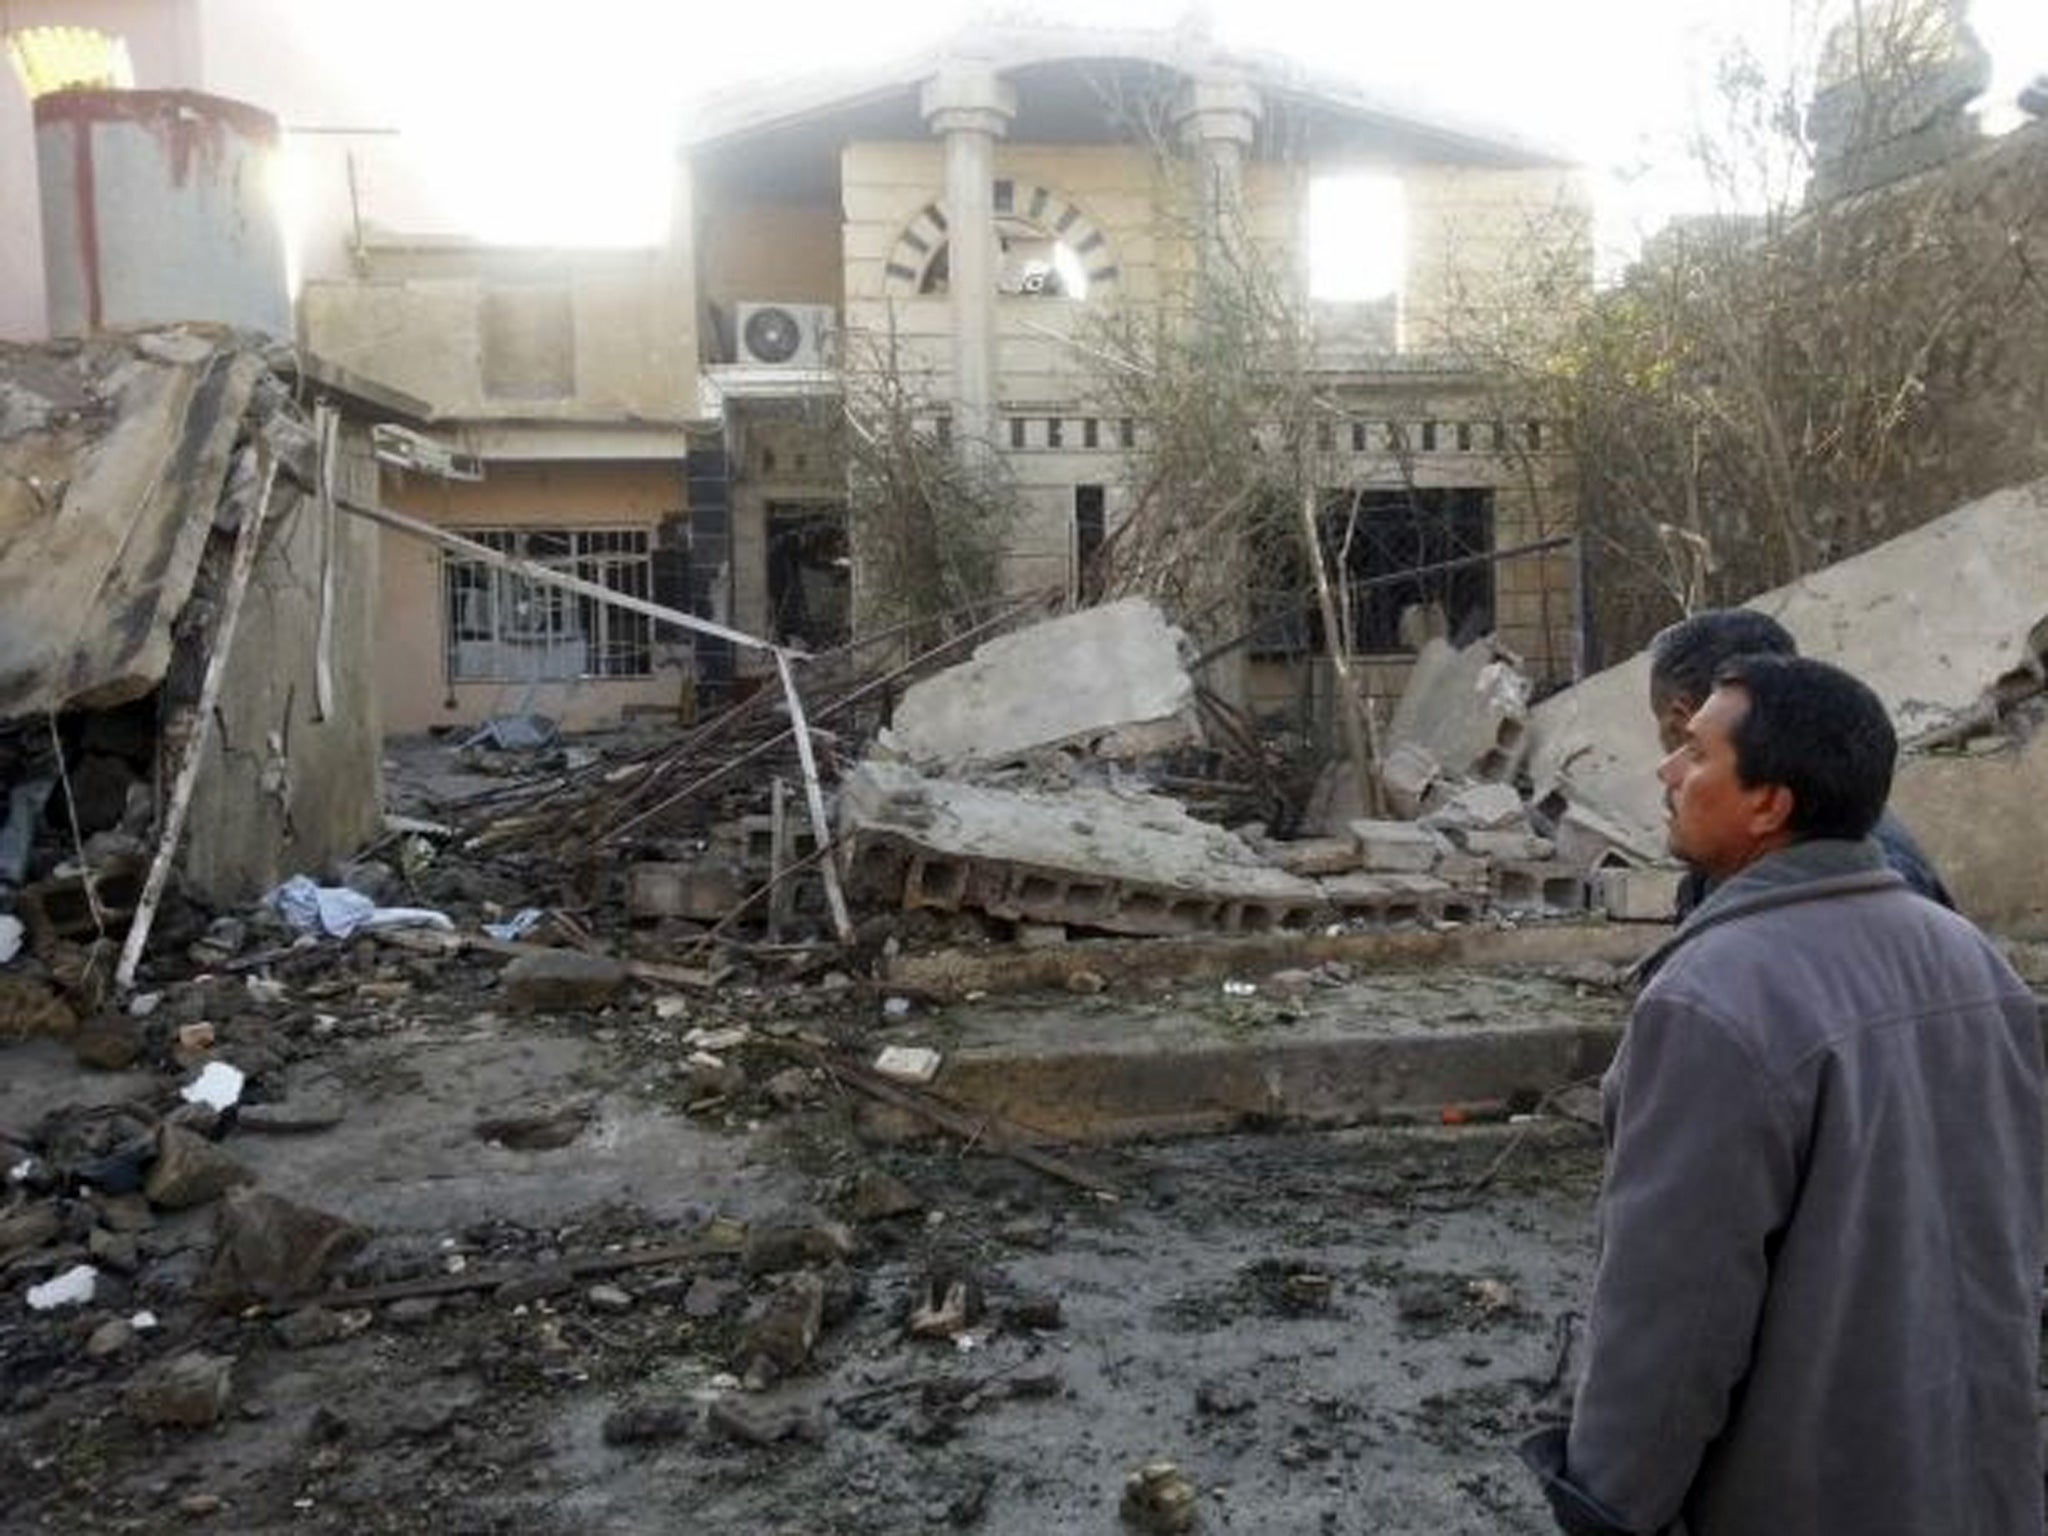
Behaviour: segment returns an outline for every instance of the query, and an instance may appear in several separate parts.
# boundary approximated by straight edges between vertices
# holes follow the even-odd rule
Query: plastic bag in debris
[[[504,922],[482,924],[483,930],[492,939],[508,942],[519,940],[534,929],[546,915],[544,909],[526,907]]]
[[[558,734],[556,723],[547,717],[529,713],[495,717],[488,720],[473,734],[458,744],[457,751],[482,744],[503,751],[531,751],[546,747],[554,742]]]
[[[360,932],[386,928],[423,927],[452,931],[454,924],[444,913],[424,908],[379,908],[368,896],[347,887],[319,887],[307,876],[296,876],[286,882],[268,895],[265,902],[297,932],[347,939]]]

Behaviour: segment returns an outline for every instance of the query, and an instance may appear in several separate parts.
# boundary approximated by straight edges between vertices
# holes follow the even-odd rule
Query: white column
[[[1245,233],[1244,166],[1263,113],[1263,103],[1256,88],[1220,72],[1190,78],[1175,103],[1174,121],[1195,157],[1200,189],[1198,215],[1201,221],[1202,255],[1208,261]]]
[[[985,63],[950,62],[924,86],[921,105],[927,128],[944,139],[946,158],[945,212],[948,223],[948,277],[953,316],[953,416],[955,437],[966,453],[993,447],[997,346],[995,294],[997,253],[993,203],[994,147],[1015,114],[1015,89]]]

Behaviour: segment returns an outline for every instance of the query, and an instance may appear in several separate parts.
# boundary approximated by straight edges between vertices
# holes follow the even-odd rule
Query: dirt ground
[[[0,1266],[0,1530],[19,1531],[874,1533],[956,1529],[1001,1533],[1115,1530],[1125,1477],[1156,1457],[1175,1462],[1196,1490],[1201,1529],[1429,1533],[1545,1531],[1548,1521],[1510,1446],[1547,1404],[1589,1263],[1596,1138],[1577,1122],[1254,1134],[1073,1153],[1114,1200],[952,1141],[904,1141],[901,1122],[790,1062],[791,1034],[839,1035],[871,1025],[877,1000],[853,987],[735,983],[673,1003],[644,988],[603,1013],[512,1014],[490,959],[424,960],[365,943],[252,994],[238,977],[172,986],[148,1022],[150,1050],[126,1072],[91,1072],[47,1038],[0,1049],[0,1133],[46,1148],[114,1103],[164,1109],[188,1071],[165,1054],[179,1023],[214,1022],[214,1055],[251,1071],[246,1105],[320,1097],[343,1111],[329,1128],[282,1136],[228,1121],[218,1141],[268,1192],[363,1223],[375,1234],[335,1279],[349,1289],[487,1278],[480,1289],[222,1314],[204,1294],[218,1206],[158,1215],[88,1307],[33,1313],[25,1289],[79,1257],[101,1211],[66,1195],[58,1240]],[[215,1425],[172,1429],[139,1423],[124,1394],[153,1363],[194,1348],[233,1360],[231,1400]],[[87,1340],[142,1307],[160,1324],[96,1359]],[[750,1039],[692,1068],[689,1030],[739,1026]],[[958,1312],[925,1338],[907,1324],[949,1291]],[[808,1300],[819,1328],[809,1349],[784,1324]]]

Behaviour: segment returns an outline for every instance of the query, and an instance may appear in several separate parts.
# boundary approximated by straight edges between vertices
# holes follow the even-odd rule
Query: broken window
[[[451,553],[443,561],[448,670],[450,681],[558,681],[649,676],[652,670],[651,619]],[[498,529],[466,532],[465,536],[499,553],[535,562],[627,596],[649,599],[653,588],[649,533],[634,529]]]
[[[772,636],[778,643],[797,644],[814,651],[843,645],[851,636],[851,570],[845,508],[837,503],[777,503],[770,503],[767,510],[767,573]]]
[[[1336,490],[1325,492],[1320,532],[1326,561],[1348,588],[1351,654],[1397,654],[1414,648],[1403,635],[1402,615],[1414,608],[1424,620],[1419,632],[1444,633],[1462,643],[1492,631],[1494,596],[1492,564],[1468,558],[1488,554],[1493,546],[1493,491],[1482,488],[1448,489]],[[1267,575],[1256,602],[1259,625],[1252,654],[1281,658],[1326,648],[1321,613],[1300,549],[1289,528],[1261,564]],[[1285,520],[1268,519],[1267,526],[1285,529]]]

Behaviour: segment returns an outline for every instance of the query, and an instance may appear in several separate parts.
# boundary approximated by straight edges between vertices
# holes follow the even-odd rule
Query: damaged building
[[[0,345],[0,1516],[6,1530],[456,1532],[757,1531],[1541,1532],[1550,1516],[1509,1446],[1568,1402],[1596,1240],[1585,1217],[1602,1175],[1600,1079],[1622,1039],[1635,962],[1669,939],[1677,886],[1656,785],[1646,658],[1578,677],[1589,586],[1610,574],[1579,545],[1569,445],[1456,345],[1532,255],[1575,296],[1590,282],[1584,190],[1556,155],[1203,35],[990,24],[901,63],[710,102],[677,147],[668,237],[637,251],[514,248],[430,233],[384,134],[307,102],[295,133],[315,209],[294,295],[266,184],[292,131],[236,100],[229,60],[279,38],[256,0],[24,0],[0,11],[19,58],[29,22],[80,22],[0,157],[39,176],[36,230],[0,229],[0,328],[38,339]],[[1894,804],[2037,987],[2048,971],[2035,809],[2048,785],[2048,481],[2012,473],[2004,490],[1914,498],[1904,533],[1749,600],[1878,688],[1906,743]],[[1263,254],[1300,300],[1302,228],[1317,181],[1367,167],[1401,190],[1400,300],[1292,310],[1316,339],[1291,380],[1257,372],[1225,455],[1295,463],[1297,568],[1209,614],[1141,578],[1105,585],[1162,422],[1110,404],[1105,317],[1160,318],[1207,263]],[[915,439],[1015,492],[989,589],[942,622],[878,625],[851,430],[881,352],[901,371]],[[1246,508],[1224,495],[1195,550],[1235,583]],[[304,61],[277,46],[274,90],[289,95]],[[1245,423],[1291,390],[1292,424]]]
[[[313,352],[427,401],[433,432],[473,464],[475,479],[386,471],[391,506],[632,594],[815,652],[856,633],[862,591],[841,422],[850,380],[888,362],[914,385],[920,431],[987,448],[1022,509],[1001,548],[1001,585],[1080,599],[1091,560],[1117,534],[1149,423],[1105,405],[1092,337],[1107,313],[1145,314],[1225,218],[1240,218],[1295,284],[1310,187],[1318,179],[1368,166],[1397,181],[1408,210],[1400,305],[1321,307],[1313,386],[1336,405],[1315,439],[1327,497],[1363,508],[1365,537],[1345,544],[1357,607],[1346,649],[1367,659],[1374,692],[1396,698],[1414,649],[1400,614],[1419,606],[1460,639],[1494,632],[1548,684],[1571,675],[1578,577],[1557,482],[1561,446],[1541,422],[1503,420],[1496,394],[1445,343],[1540,230],[1564,267],[1590,283],[1585,195],[1570,164],[1506,135],[1398,110],[1282,59],[1230,53],[1189,33],[1107,33],[992,27],[868,76],[733,93],[700,112],[677,161],[671,235],[658,249],[617,254],[517,251],[418,238],[372,223],[355,239],[355,272],[307,284],[300,324]],[[764,659],[586,604],[565,604],[441,554],[411,548],[386,559],[381,679],[389,728],[406,732],[528,709],[581,726],[659,710],[689,718],[759,685]],[[1301,593],[1280,594],[1295,613],[1230,662],[1229,690],[1255,710],[1291,707],[1316,661]],[[1222,180],[1207,214],[1175,223],[1175,166]]]

